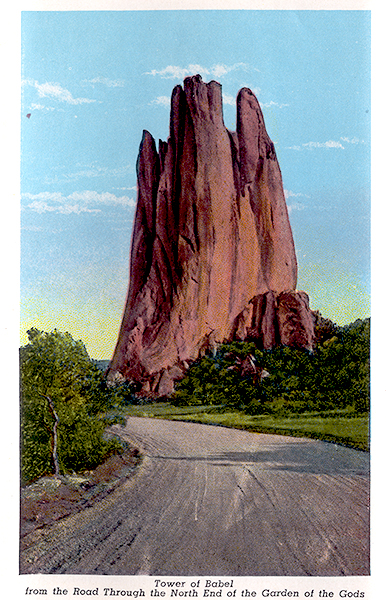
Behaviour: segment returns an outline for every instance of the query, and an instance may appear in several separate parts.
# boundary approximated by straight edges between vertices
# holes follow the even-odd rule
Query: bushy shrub
[[[299,413],[313,411],[323,411],[351,407],[357,412],[365,412],[369,410],[370,346],[370,324],[369,319],[341,327],[320,318],[321,328],[319,335],[320,342],[312,352],[285,347],[262,351],[251,343],[237,342],[222,345],[215,354],[206,356],[192,365],[186,376],[178,385],[172,401],[179,405],[221,404],[231,408],[237,408],[253,415],[268,413],[278,414]],[[242,365],[252,356],[252,363],[259,373],[263,367],[270,377],[260,378],[253,375],[253,369],[244,369]]]
[[[111,453],[120,451],[116,441],[104,439],[105,422],[103,417],[111,405],[112,400],[102,373],[88,355],[84,345],[81,341],[75,341],[70,334],[56,331],[46,333],[33,329],[28,332],[29,344],[20,350],[21,413],[21,477],[24,484],[45,474],[80,470],[93,468]]]
[[[261,359],[263,355],[253,343],[233,342],[234,343],[221,345],[214,355],[207,355],[193,364],[190,368],[186,376],[177,386],[172,398],[173,403],[180,406],[195,405],[214,405],[225,404],[230,407],[241,409],[252,402],[258,405],[260,389],[252,383],[250,375],[242,375],[242,364],[250,354],[256,360]]]
[[[128,405],[137,404],[139,403],[139,399],[135,393],[136,389],[134,384],[132,382],[124,381],[123,382],[114,384],[109,386],[110,397],[113,405],[123,407]]]

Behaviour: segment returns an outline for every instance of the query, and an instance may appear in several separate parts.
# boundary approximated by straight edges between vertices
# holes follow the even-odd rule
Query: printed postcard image
[[[18,560],[14,597],[234,598],[377,598],[370,594],[370,292],[371,10],[232,8],[130,7],[68,6],[21,10],[20,219],[20,482]]]

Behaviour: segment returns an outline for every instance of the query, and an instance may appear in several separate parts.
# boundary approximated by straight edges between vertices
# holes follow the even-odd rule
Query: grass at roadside
[[[196,422],[240,429],[251,431],[313,438],[336,443],[365,451],[369,451],[369,419],[367,415],[359,415],[348,410],[340,410],[317,413],[290,414],[285,416],[271,415],[264,415],[252,416],[236,410],[225,410],[223,406],[203,406],[177,407],[167,403],[150,403],[152,404],[130,406],[125,409],[126,416],[139,416]]]

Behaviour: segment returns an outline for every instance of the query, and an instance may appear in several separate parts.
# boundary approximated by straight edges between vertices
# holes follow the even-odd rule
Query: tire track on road
[[[25,537],[21,554],[21,573],[68,573],[114,575],[269,575],[274,576],[317,575],[328,576],[369,574],[368,454],[312,440],[246,432],[204,425],[130,417],[125,428],[113,427],[115,433],[139,447],[144,456],[140,469],[133,477],[96,505]]]

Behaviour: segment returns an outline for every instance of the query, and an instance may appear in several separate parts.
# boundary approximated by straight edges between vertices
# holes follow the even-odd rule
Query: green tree
[[[220,404],[225,407],[239,409],[251,414],[274,413],[282,415],[312,411],[325,411],[350,408],[360,413],[369,411],[370,361],[370,319],[357,321],[344,327],[340,327],[318,315],[319,328],[318,342],[313,352],[281,346],[270,350],[260,350],[251,342],[234,342],[221,345],[215,354],[208,354],[193,364],[177,387],[173,400],[176,405],[209,404]],[[252,358],[257,371],[263,368],[270,376],[260,380],[253,375],[253,370],[244,368]]]
[[[28,331],[29,344],[20,349],[21,393],[21,465],[22,481],[30,481],[44,474],[53,472],[57,475],[61,472],[93,468],[108,454],[119,449],[115,441],[106,441],[103,436],[105,427],[103,417],[110,404],[110,396],[102,374],[95,362],[90,359],[82,341],[75,341],[69,333],[62,333],[56,330],[50,333],[43,332],[34,328]]]

